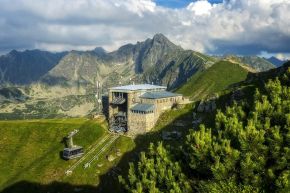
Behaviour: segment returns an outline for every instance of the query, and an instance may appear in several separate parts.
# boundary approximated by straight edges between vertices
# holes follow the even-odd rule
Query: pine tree
[[[150,146],[148,154],[142,152],[140,156],[140,160],[137,165],[137,169],[131,162],[127,181],[119,175],[119,182],[124,185],[128,192],[137,193],[141,192],[156,193],[162,192],[183,193],[187,193],[192,192],[191,186],[189,181],[183,172],[181,168],[180,163],[173,161],[168,151],[163,145],[162,143],[159,143],[156,148],[152,143]]]

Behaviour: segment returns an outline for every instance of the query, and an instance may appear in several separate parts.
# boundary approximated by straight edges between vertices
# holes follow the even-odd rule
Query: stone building
[[[184,100],[182,95],[166,91],[166,87],[162,86],[153,85],[147,84],[142,84],[138,85],[129,85],[109,88],[109,121],[111,130],[117,132],[126,132],[131,135],[134,135],[144,133],[152,129],[162,112],[168,109],[172,109],[172,106]]]

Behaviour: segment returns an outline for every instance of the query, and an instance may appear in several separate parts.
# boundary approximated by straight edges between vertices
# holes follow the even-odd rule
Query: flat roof
[[[179,96],[183,96],[180,94],[178,94],[166,91],[156,91],[152,92],[147,92],[140,96],[140,98],[156,99],[163,98],[174,97]]]
[[[144,90],[150,90],[161,89],[165,89],[168,87],[155,85],[147,84],[137,84],[135,85],[127,85],[115,87],[108,88],[112,90],[120,90],[129,91]]]
[[[132,110],[146,112],[153,111],[155,107],[154,106],[153,104],[148,104],[141,103],[137,104],[130,109]]]

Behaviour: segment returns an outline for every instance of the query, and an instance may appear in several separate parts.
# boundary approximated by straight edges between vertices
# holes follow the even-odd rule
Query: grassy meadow
[[[53,191],[57,189],[62,192],[69,192],[72,191],[62,184],[69,184],[74,186],[79,185],[89,185],[93,187],[97,186],[99,181],[98,176],[103,174],[115,164],[116,164],[121,157],[115,156],[115,160],[111,162],[107,161],[106,156],[115,154],[117,146],[122,153],[133,147],[131,138],[121,136],[101,155],[99,159],[94,161],[91,167],[84,169],[82,165],[93,156],[89,157],[75,169],[71,175],[67,176],[65,172],[76,160],[72,160],[68,161],[61,159],[61,152],[64,147],[63,139],[71,130],[78,129],[79,133],[74,138],[74,143],[83,146],[85,151],[89,149],[106,135],[108,135],[106,123],[104,121],[81,118],[79,119],[24,120],[4,121],[0,121],[0,131],[1,135],[0,146],[0,191],[5,192],[42,192],[42,189]]]

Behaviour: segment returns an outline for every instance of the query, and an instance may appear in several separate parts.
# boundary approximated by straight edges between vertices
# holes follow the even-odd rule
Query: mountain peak
[[[14,55],[18,54],[18,51],[14,49],[9,52],[10,55]]]
[[[169,41],[169,40],[166,36],[161,33],[158,33],[153,36],[153,40],[158,40]]]
[[[152,45],[157,45],[167,47],[167,49],[174,50],[178,50],[182,49],[181,47],[176,45],[172,42],[164,35],[162,33],[158,33],[153,36],[153,39],[151,39]]]
[[[93,51],[97,53],[105,54],[106,52],[106,50],[102,47],[96,47]]]
[[[266,60],[278,67],[283,65],[286,61],[284,60],[282,60],[274,56],[271,57],[267,59]]]

